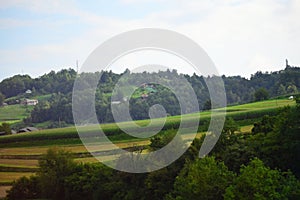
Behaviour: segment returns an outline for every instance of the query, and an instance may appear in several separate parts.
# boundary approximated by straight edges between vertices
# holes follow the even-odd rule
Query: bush
[[[30,199],[34,199],[40,197],[40,193],[41,189],[39,183],[39,178],[36,176],[31,176],[30,178],[24,177],[22,177],[13,183],[12,188],[8,191],[7,198],[9,200],[17,200]]]
[[[236,175],[227,169],[223,162],[217,162],[214,157],[204,157],[206,158],[196,160],[195,162],[190,163],[185,166],[176,179],[174,186],[174,191],[172,194],[168,195],[167,199],[187,199],[185,200],[194,199],[213,200],[222,199],[226,188],[230,185]]]
[[[4,133],[8,135],[11,134],[11,130],[10,125],[9,123],[2,123],[2,125],[0,125],[0,131],[6,132]]]
[[[256,158],[250,162],[248,166],[242,166],[240,170],[240,174],[234,182],[234,184],[228,187],[224,196],[225,200],[240,199],[250,200],[255,199],[260,199],[264,200],[271,199],[276,199],[280,200],[285,199],[300,199],[300,183],[291,172],[286,172],[284,173],[278,170],[273,170],[268,167],[266,167],[262,161]]]

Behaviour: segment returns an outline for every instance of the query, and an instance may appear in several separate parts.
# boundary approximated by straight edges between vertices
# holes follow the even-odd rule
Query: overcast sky
[[[52,70],[56,71],[65,68],[76,68],[76,60],[79,60],[79,66],[83,63],[90,53],[100,44],[111,37],[120,33],[134,29],[148,27],[174,30],[187,36],[198,43],[208,54],[215,64],[220,74],[249,76],[257,71],[275,71],[285,68],[285,59],[288,58],[291,65],[300,65],[300,0],[294,0],[114,0],[87,1],[71,0],[62,1],[56,0],[0,0],[0,80],[18,74],[28,74],[34,78]],[[138,59],[130,56],[118,64],[129,68],[134,65],[140,65]],[[149,64],[161,64],[157,61]],[[140,60],[143,56],[137,55]]]

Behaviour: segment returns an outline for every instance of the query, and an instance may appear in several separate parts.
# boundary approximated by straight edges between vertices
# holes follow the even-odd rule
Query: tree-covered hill
[[[26,119],[26,123],[36,123],[48,121],[72,123],[72,103],[71,101],[73,85],[77,75],[76,71],[72,69],[65,69],[58,72],[53,71],[38,78],[32,78],[27,75],[17,75],[4,80],[0,84],[0,95],[5,97],[4,103],[12,104],[16,104],[23,98],[34,98],[42,95],[51,94],[50,98],[42,100],[39,103],[32,111],[30,117]],[[168,115],[176,115],[180,114],[180,108],[177,100],[172,92],[167,88],[153,84],[147,84],[147,80],[146,75],[151,78],[172,77],[184,77],[190,84],[196,93],[200,110],[210,109],[210,99],[207,87],[205,82],[213,80],[214,76],[210,77],[199,76],[195,74],[191,75],[186,75],[178,74],[176,70],[171,71],[167,70],[153,73],[130,73],[135,81],[145,82],[146,84],[142,86],[134,88],[135,92],[130,100],[125,94],[126,87],[121,87],[116,91],[117,95],[116,103],[122,103],[128,100],[130,101],[130,112],[134,120],[144,119],[149,118],[148,113],[150,106],[157,104],[162,104],[166,110]],[[297,93],[300,88],[300,67],[292,67],[288,65],[284,70],[273,72],[258,72],[252,75],[249,80],[240,76],[222,76],[225,87],[227,99],[227,104],[238,104],[262,100],[279,96],[290,95]],[[99,122],[113,122],[110,105],[112,93],[116,84],[124,74],[130,72],[127,69],[124,73],[118,74],[108,71],[103,72],[96,91],[96,110]],[[79,77],[84,77],[85,83],[83,84],[89,85],[94,80],[99,80],[100,72],[96,73],[82,73]],[[130,84],[130,80],[123,79],[123,84]],[[32,90],[32,94],[24,94],[28,90]]]

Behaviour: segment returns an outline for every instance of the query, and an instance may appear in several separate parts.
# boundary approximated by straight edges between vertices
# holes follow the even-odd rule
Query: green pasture
[[[30,115],[30,113],[33,108],[33,106],[26,106],[18,104],[14,105],[11,105],[0,107],[0,123],[6,122],[11,124],[14,123],[22,121],[25,118]]]

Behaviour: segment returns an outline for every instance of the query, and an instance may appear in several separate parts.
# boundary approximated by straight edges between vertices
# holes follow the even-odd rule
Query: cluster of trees
[[[209,155],[203,158],[198,158],[198,151],[205,137],[195,139],[190,147],[183,156],[169,166],[154,172],[142,174],[133,174],[117,171],[100,164],[87,164],[75,163],[72,159],[72,154],[61,150],[50,149],[46,155],[39,161],[40,169],[37,175],[29,178],[22,178],[16,181],[8,194],[8,199],[44,198],[57,199],[162,199],[170,200],[195,199],[280,199],[300,199],[300,158],[299,154],[300,146],[300,102],[297,98],[297,107],[283,107],[275,117],[266,116],[257,122],[252,134],[243,134],[238,132],[239,127],[232,118],[227,119],[221,136],[213,150]],[[156,135],[151,139],[150,150],[156,150],[168,144],[176,130],[169,130],[164,134]]]
[[[5,98],[5,97],[0,91],[0,106],[2,106],[4,102]]]
[[[254,93],[261,88],[265,89],[270,97],[279,96],[289,94],[297,93],[300,86],[300,68],[296,67],[288,67],[285,69],[280,71],[269,73],[258,72],[251,76],[250,80],[237,76],[227,77],[223,75],[222,78],[225,85],[227,96],[227,100],[229,104],[247,102],[255,100]],[[27,75],[17,75],[4,80],[0,84],[0,92],[8,98],[24,93],[28,89],[35,90],[38,94],[61,93],[66,94],[72,92],[73,84],[77,74],[75,70],[71,69],[65,69],[56,73],[53,71],[38,78],[33,79]],[[192,86],[196,93],[201,106],[209,97],[205,80],[211,79],[214,77],[205,77],[194,74],[192,76],[188,75],[184,75],[184,76]],[[111,93],[120,77],[125,74],[130,73],[127,69],[123,74],[116,74],[111,71],[103,73],[99,82],[99,89],[104,93]],[[79,75],[85,77],[87,84],[98,79],[100,72],[95,73],[85,73]],[[176,70],[171,71],[167,70],[156,73],[157,76],[162,77],[167,77],[178,76]],[[146,84],[148,80],[154,80],[148,73],[145,77],[145,73],[135,74],[136,81],[140,80]]]
[[[40,94],[48,94],[61,92],[62,93],[68,93],[72,91],[73,85],[75,79],[77,74],[75,70],[71,69],[64,69],[56,73],[53,71],[38,78],[33,79],[28,75],[16,75],[10,78],[3,80],[0,84],[0,92],[4,94],[7,98],[16,96],[22,94],[29,89]]]
[[[10,125],[11,124],[7,123],[3,122],[5,123],[0,124],[0,132],[5,132],[6,135],[7,133],[7,135],[12,133],[11,130]]]
[[[252,159],[247,165],[242,165],[238,174],[233,172],[228,169],[224,162],[216,160],[213,156],[200,159],[188,160],[183,165],[178,162],[166,168],[146,174],[130,174],[123,172],[116,171],[102,164],[79,164],[74,162],[71,157],[71,154],[62,150],[55,150],[51,149],[39,162],[40,170],[36,176],[27,177],[23,177],[14,182],[12,189],[8,193],[7,199],[35,199],[39,198],[56,199],[135,199],[164,199],[168,200],[187,199],[201,199],[205,200],[226,199],[230,200],[249,199],[298,199],[300,194],[300,182],[290,171],[284,172],[276,169],[272,169],[264,164],[260,159],[256,158]]]
[[[170,71],[161,71],[154,73],[131,73],[128,69],[124,73],[120,74],[113,73],[113,71],[103,72],[99,81],[100,72],[92,73],[84,73],[80,74],[81,84],[81,88],[89,88],[95,81],[99,83],[95,94],[96,100],[95,104],[99,122],[113,122],[111,108],[112,94],[117,83],[119,85],[115,99],[121,102],[130,100],[130,110],[131,115],[134,120],[149,118],[148,111],[151,106],[157,104],[162,104],[169,115],[176,115],[180,114],[180,107],[177,99],[171,90],[162,86],[156,86],[154,93],[147,92],[145,98],[141,96],[142,90],[136,83],[147,83],[152,80],[177,80],[184,78],[189,82],[196,94],[198,101],[200,110],[208,110],[211,106],[210,98],[207,86],[205,81],[213,81],[215,77],[206,77],[195,75],[186,75],[178,74],[176,70]],[[69,124],[73,122],[71,111],[71,95],[74,83],[77,73],[72,69],[67,70],[62,70],[56,73],[53,71],[38,78],[33,79],[27,75],[19,75],[3,80],[0,84],[0,104],[3,99],[3,95],[7,98],[19,95],[20,99],[27,89],[31,89],[34,96],[46,94],[53,94],[53,98],[44,102],[40,101],[40,105],[33,110],[31,115],[25,122],[31,123],[41,122],[47,120],[58,122],[63,121]],[[287,67],[285,70],[269,73],[258,72],[251,76],[250,80],[237,76],[230,77],[222,76],[225,86],[227,101],[228,104],[236,104],[264,100],[273,97],[297,93],[300,86],[300,68],[294,67]],[[130,99],[126,96],[126,92],[132,87],[137,90]],[[182,91],[182,96],[190,96],[182,86],[178,89]],[[178,84],[177,81],[173,81],[172,85]],[[85,95],[82,95],[82,101],[84,102]],[[126,74],[130,74],[130,78]]]
[[[31,115],[23,121],[27,124],[34,123],[38,123],[48,121],[50,121],[59,122],[61,126],[61,124],[71,124],[73,123],[72,108],[71,98],[71,94],[67,94],[67,95],[60,93],[56,94],[55,92],[48,100],[42,101],[40,101],[34,108],[31,112]]]

